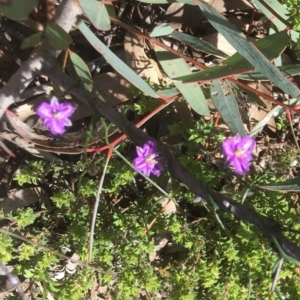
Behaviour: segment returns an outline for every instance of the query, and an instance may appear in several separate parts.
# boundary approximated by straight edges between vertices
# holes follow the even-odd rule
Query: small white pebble
[[[228,201],[224,200],[223,203],[223,204],[227,209],[230,205],[230,203]]]

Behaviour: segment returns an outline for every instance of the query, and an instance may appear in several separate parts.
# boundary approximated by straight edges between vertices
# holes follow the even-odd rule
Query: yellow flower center
[[[148,155],[145,159],[147,163],[151,164],[155,164],[158,162],[155,160],[156,154],[150,154],[152,155]]]
[[[235,156],[238,157],[243,157],[244,156],[244,152],[241,150],[239,149],[235,151]]]
[[[54,114],[53,112],[53,117],[56,119],[60,119],[61,118],[61,114],[59,112],[55,112]]]

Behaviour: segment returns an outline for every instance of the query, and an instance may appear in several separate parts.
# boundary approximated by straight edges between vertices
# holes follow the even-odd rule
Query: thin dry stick
[[[145,233],[150,230],[153,225],[161,214],[165,208],[172,200],[170,198],[161,208],[160,210],[154,218],[147,226],[146,230],[143,232]]]
[[[94,208],[91,225],[89,240],[89,253],[88,262],[91,263],[92,259],[92,253],[94,236],[94,232],[97,215],[99,204],[101,194],[103,186],[103,184],[106,173],[107,168],[112,154],[112,150],[110,149],[109,149],[105,163],[100,180],[97,192],[96,199],[94,206]]]

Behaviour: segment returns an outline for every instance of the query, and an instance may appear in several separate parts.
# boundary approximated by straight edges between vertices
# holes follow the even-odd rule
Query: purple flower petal
[[[157,160],[158,156],[156,152],[156,145],[153,141],[148,141],[142,146],[144,147],[137,147],[136,149],[137,153],[137,157],[134,160],[134,167],[137,172],[144,174],[144,176],[149,177],[151,173],[154,175],[159,176],[161,172],[163,169],[163,165]]]
[[[235,155],[235,148],[236,150],[235,146],[230,139],[226,140],[225,140],[222,145],[222,152],[226,157]]]
[[[71,126],[73,122],[68,118],[74,113],[75,109],[70,103],[59,103],[57,97],[51,97],[50,103],[44,102],[36,109],[36,113],[43,119],[44,126],[48,128],[52,134],[57,135],[61,135],[66,131],[65,128],[67,126]]]
[[[48,119],[43,122],[44,126],[48,128],[53,135],[60,135],[62,134],[66,131],[64,127],[55,120],[53,119]]]
[[[152,174],[156,176],[158,176],[162,173],[161,172],[160,168],[156,168],[156,167],[152,170]]]
[[[52,109],[51,105],[45,102],[41,104],[36,110],[37,115],[42,118],[52,118],[53,116]]]
[[[151,141],[149,141],[146,143],[145,144],[143,148],[144,154],[143,152],[144,156],[148,156],[156,152],[156,148],[155,144]]]
[[[60,104],[59,112],[61,116],[61,118],[67,118],[69,117],[74,113],[75,109],[72,105],[65,103],[61,103],[63,104]]]
[[[59,109],[59,105],[60,105],[57,98],[54,96],[50,99],[50,104],[52,108],[52,109],[57,110]]]
[[[136,149],[138,157],[139,157],[144,155],[144,149],[140,147],[136,147]]]
[[[252,152],[254,149],[256,144],[255,140],[251,137],[250,137],[247,136],[242,138],[238,145],[239,148],[244,150],[245,154],[248,153],[252,153]]]
[[[240,159],[235,157],[232,161],[231,164],[233,167],[236,173],[240,175],[244,175],[245,173],[249,172],[250,167],[248,161],[243,161]]]
[[[234,138],[228,139],[223,142],[222,148],[222,152],[226,159],[226,166],[232,166],[237,174],[243,175],[248,172],[249,172],[250,168],[250,161],[252,158],[252,151],[254,150],[256,143],[252,137],[246,136],[241,138],[238,134]]]

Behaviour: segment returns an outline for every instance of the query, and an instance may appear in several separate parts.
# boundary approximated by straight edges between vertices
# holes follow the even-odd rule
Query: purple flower
[[[59,103],[57,97],[51,97],[50,103],[44,102],[39,105],[36,110],[37,115],[43,119],[43,125],[48,128],[53,135],[61,135],[66,131],[64,127],[73,125],[69,117],[74,113],[75,109],[70,103]]]
[[[137,172],[145,174],[144,175],[144,176],[149,177],[151,173],[156,176],[159,176],[163,168],[162,164],[158,161],[158,156],[159,156],[156,152],[156,145],[153,141],[148,141],[142,146],[144,147],[138,147],[136,148],[137,154],[138,155],[134,160],[134,167]]]
[[[226,158],[226,166],[232,166],[237,174],[243,175],[248,172],[249,172],[250,168],[250,161],[252,158],[252,152],[255,148],[256,144],[255,140],[250,136],[240,137],[240,135],[237,135],[232,138],[226,139],[223,143],[222,148],[222,152]]]

